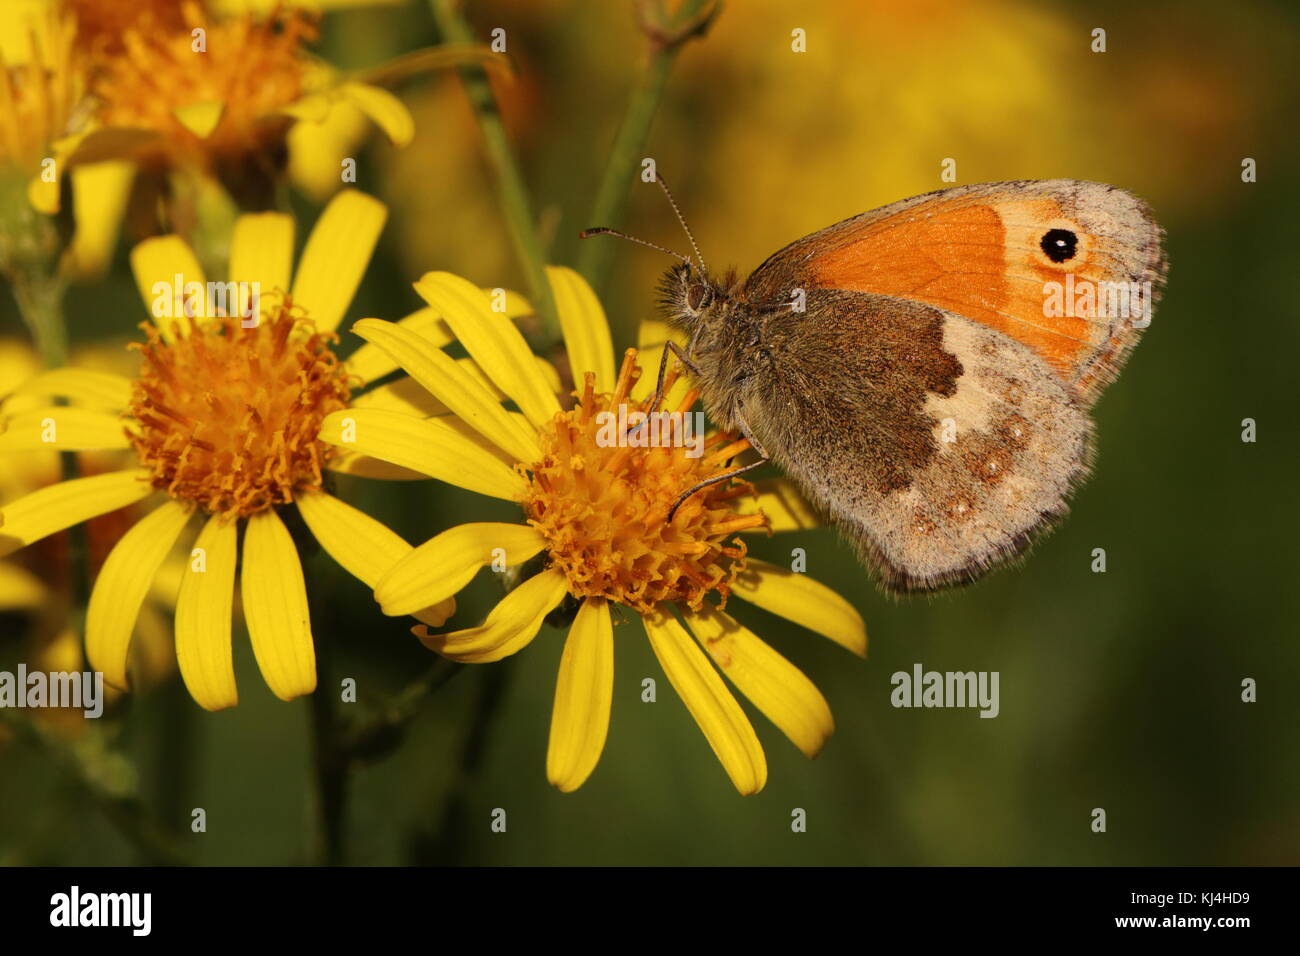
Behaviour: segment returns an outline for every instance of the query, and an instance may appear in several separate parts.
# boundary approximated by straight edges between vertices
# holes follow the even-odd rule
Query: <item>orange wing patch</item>
[[[892,295],[919,301],[966,316],[1024,343],[1047,361],[1061,376],[1069,378],[1085,348],[1096,345],[1103,336],[1094,336],[1087,318],[1045,315],[1043,283],[1060,280],[1064,269],[1032,261],[1035,250],[1046,261],[1037,245],[1037,227],[1025,224],[1060,222],[1063,218],[1061,209],[1050,199],[1007,204],[1000,210],[989,205],[960,205],[948,209],[940,202],[916,208],[904,216],[872,222],[843,244],[809,261],[812,276],[823,287]],[[1002,214],[1014,211],[1017,219],[1008,225]]]
[[[1163,280],[1165,266],[1159,231],[1139,199],[1111,186],[1071,180],[996,183],[953,188],[905,200],[828,227],[784,248],[759,267],[746,283],[746,296],[769,301],[789,295],[788,284],[889,295],[925,303],[969,318],[1027,345],[1083,396],[1094,392],[1114,375],[1145,322],[1097,309],[1102,297],[1128,285],[1146,286],[1145,308],[1149,310]],[[1049,237],[1068,238],[1068,255],[1059,261],[1048,255]],[[1089,312],[1070,290],[1097,289]]]

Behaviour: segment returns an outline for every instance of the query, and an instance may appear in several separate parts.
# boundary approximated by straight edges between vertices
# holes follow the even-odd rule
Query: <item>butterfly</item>
[[[720,481],[774,460],[849,539],[883,588],[894,593],[926,592],[968,583],[1025,553],[1033,540],[1064,517],[1071,494],[1089,476],[1094,446],[1090,406],[1118,372],[1146,325],[1163,286],[1167,267],[1160,228],[1142,201],[1116,186],[1060,179],[987,183],[945,189],[903,200],[829,226],[780,249],[746,278],[710,274],[684,221],[698,264],[684,255],[662,278],[662,302],[668,319],[688,336],[686,348],[669,343],[660,366],[660,393],[670,350],[693,374],[709,415],[721,428],[744,434],[760,459],[719,477]]]

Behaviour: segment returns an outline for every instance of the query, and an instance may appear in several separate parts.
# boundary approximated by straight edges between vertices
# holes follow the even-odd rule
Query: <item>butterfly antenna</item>
[[[579,237],[584,239],[599,235],[610,235],[637,243],[664,253],[681,261],[689,267],[691,263],[688,257],[657,244],[607,227],[596,227],[587,229],[579,233]]]
[[[691,230],[680,210],[666,182],[656,170],[655,175],[656,181],[664,193],[689,240],[700,266],[701,272],[708,272],[701,253]]]

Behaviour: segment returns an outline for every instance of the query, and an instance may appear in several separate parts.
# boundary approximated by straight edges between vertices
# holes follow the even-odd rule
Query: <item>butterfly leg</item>
[[[692,496],[699,491],[713,485],[733,478],[767,464],[768,459],[763,458],[759,460],[724,473],[704,480],[689,488],[678,497],[668,512],[666,522],[671,523],[678,509]]]
[[[650,405],[646,413],[646,417],[626,433],[628,438],[636,434],[649,423],[649,416],[657,410],[664,397],[664,386],[670,353],[676,356],[681,363],[694,374],[698,375],[700,370],[688,359],[686,353],[674,342],[668,341],[663,349],[659,366],[656,389]]]
[[[656,390],[649,411],[654,413],[664,398],[664,386],[668,364],[668,357],[670,352],[690,371],[698,377],[700,372],[696,365],[689,359],[686,353],[676,342],[668,341],[665,345],[661,358],[657,379]]]
[[[677,511],[683,503],[697,492],[707,487],[735,477],[758,468],[770,461],[770,457],[752,434],[747,422],[742,418],[738,418],[738,424],[742,433],[759,456],[759,460],[702,481],[682,493],[676,500],[668,513],[667,522],[671,523]]]
[[[743,416],[744,399],[739,399],[738,404],[736,422],[742,434],[749,443],[751,447],[760,457],[764,461],[768,461],[771,457],[755,436]]]

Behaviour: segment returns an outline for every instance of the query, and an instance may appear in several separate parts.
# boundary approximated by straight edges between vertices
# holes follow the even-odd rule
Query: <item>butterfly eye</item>
[[[706,306],[710,298],[707,286],[700,284],[693,284],[688,288],[686,300],[687,306],[692,310],[696,311]]]
[[[1059,263],[1072,259],[1077,253],[1078,239],[1076,234],[1068,229],[1054,228],[1045,233],[1040,242],[1040,246],[1043,252],[1052,262]]]

